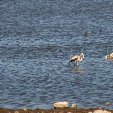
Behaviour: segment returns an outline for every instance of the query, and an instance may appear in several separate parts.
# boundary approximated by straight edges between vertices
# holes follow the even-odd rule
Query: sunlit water
[[[68,101],[70,105],[73,103],[77,103],[78,106],[86,108],[93,107],[105,107],[106,102],[110,102],[112,105],[105,108],[112,109],[113,102],[113,62],[106,61],[104,58],[105,55],[113,51],[113,0],[52,0],[31,0],[27,1],[23,0],[2,0],[0,3],[0,107],[7,108],[51,108],[53,103],[57,101]],[[80,63],[78,67],[74,66],[74,64],[69,64],[69,58],[74,55],[79,53],[82,52],[85,54],[85,60]],[[88,32],[88,36],[84,36],[84,32]]]

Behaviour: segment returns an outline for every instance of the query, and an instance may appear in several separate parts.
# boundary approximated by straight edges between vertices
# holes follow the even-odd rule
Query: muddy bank
[[[34,110],[28,109],[8,109],[0,108],[0,113],[92,113],[96,110],[100,110],[100,108],[92,108],[88,109],[80,108],[77,109],[73,108],[64,108],[60,109],[62,108],[58,109],[59,108],[55,109],[32,109]],[[109,113],[113,113],[113,110],[108,110],[106,110],[111,112]]]

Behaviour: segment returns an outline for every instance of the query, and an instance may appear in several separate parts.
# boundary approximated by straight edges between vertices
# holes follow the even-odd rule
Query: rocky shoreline
[[[86,108],[88,109],[84,108],[78,108],[77,104],[75,103],[74,103],[70,106],[69,107],[69,103],[65,101],[61,101],[63,102],[57,102],[53,103],[53,108],[49,109],[38,109],[40,108],[34,109],[29,109],[25,108],[21,109],[14,109],[0,108],[0,113],[113,113],[113,110],[105,109],[103,107],[93,108]],[[105,102],[107,103],[104,105],[108,106],[112,104],[110,102]]]
[[[73,108],[62,108],[52,109],[54,108],[50,109],[37,109],[39,108],[35,109],[31,110],[33,109],[10,109],[0,108],[0,113],[113,113],[113,110],[105,110],[101,108],[88,108],[90,109],[80,108],[77,109]]]

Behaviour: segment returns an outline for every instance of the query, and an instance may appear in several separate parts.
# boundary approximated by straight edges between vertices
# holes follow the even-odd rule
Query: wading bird
[[[78,64],[78,62],[82,62],[84,59],[84,54],[82,53],[79,54],[81,55],[75,55],[72,57],[70,59],[69,64],[71,62],[75,62],[77,66]]]
[[[107,60],[113,60],[113,53],[106,55],[105,58]]]

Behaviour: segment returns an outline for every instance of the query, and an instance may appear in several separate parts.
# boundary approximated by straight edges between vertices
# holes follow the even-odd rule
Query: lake
[[[0,108],[32,108],[30,109],[38,108],[51,108],[53,103],[57,101],[68,101],[70,105],[73,103],[77,103],[78,107],[90,108],[93,107],[104,107],[108,109],[112,109],[112,106],[105,106],[106,101],[113,104],[113,62],[105,60],[105,56],[113,51],[113,1],[109,0],[43,0],[1,0],[0,3],[0,79]],[[79,63],[79,66],[74,66],[74,64],[69,64],[69,60],[73,55],[81,53],[82,51],[85,56],[84,61]],[[83,35],[88,32],[87,36]]]

